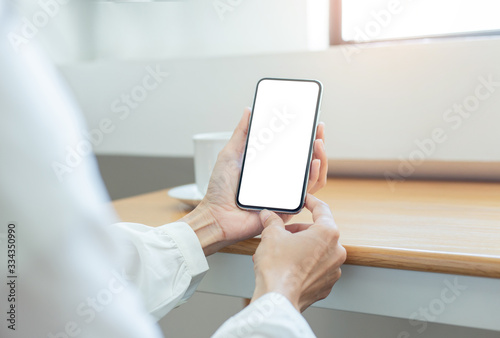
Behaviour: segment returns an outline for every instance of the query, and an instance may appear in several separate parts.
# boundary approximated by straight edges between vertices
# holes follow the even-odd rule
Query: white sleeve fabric
[[[22,38],[21,24],[7,7],[8,1],[0,0],[0,36],[8,38],[0,40],[0,158],[0,250],[2,259],[0,273],[3,277],[12,276],[10,285],[3,281],[0,285],[0,296],[3,308],[13,309],[7,323],[3,315],[0,337],[81,337],[160,338],[162,334],[154,319],[146,310],[152,311],[157,318],[191,293],[206,266],[199,242],[185,224],[176,223],[152,230],[143,226],[132,226],[121,232],[134,235],[139,259],[134,265],[140,290],[147,296],[146,302],[142,301],[137,288],[126,279],[121,268],[120,244],[109,231],[117,219],[112,209],[91,150],[91,145],[85,134],[85,125],[77,107],[52,65],[37,48],[36,41],[29,40],[17,51],[10,43],[13,33]],[[10,223],[15,227],[15,253],[11,254],[15,263],[7,270],[7,228]],[[159,296],[155,303],[153,297],[157,292]],[[9,293],[11,300],[4,304]]]
[[[208,264],[198,238],[190,226],[183,222],[177,222],[153,228],[135,223],[118,223],[113,225],[115,234],[117,230],[128,244],[125,250],[125,273],[127,277],[139,290],[148,312],[157,320],[166,315],[170,310],[184,302],[192,295],[208,269]]]
[[[250,337],[255,338],[274,337],[303,338],[316,337],[305,319],[293,306],[288,299],[279,293],[272,292],[264,295],[252,303],[236,315],[227,320],[216,332],[212,338],[245,338]]]

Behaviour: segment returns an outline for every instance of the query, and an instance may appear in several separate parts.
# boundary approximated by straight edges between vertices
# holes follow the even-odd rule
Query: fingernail
[[[265,209],[264,209],[260,212],[260,216],[263,223],[264,222],[271,216],[271,212],[269,210]]]

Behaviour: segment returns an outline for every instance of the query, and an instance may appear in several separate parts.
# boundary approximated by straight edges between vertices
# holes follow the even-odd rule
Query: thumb
[[[264,228],[268,228],[270,226],[276,226],[284,228],[284,224],[283,221],[277,214],[266,209],[265,209],[261,211],[259,216]]]
[[[228,143],[232,148],[237,150],[238,152],[243,153],[247,136],[251,112],[250,108],[246,108],[242,117],[240,121],[234,131],[231,138]]]

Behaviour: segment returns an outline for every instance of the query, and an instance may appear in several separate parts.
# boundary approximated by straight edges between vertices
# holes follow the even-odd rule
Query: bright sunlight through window
[[[482,31],[486,34],[499,33],[500,27],[500,0],[342,0],[342,40],[359,42],[432,36],[461,35],[477,34]]]

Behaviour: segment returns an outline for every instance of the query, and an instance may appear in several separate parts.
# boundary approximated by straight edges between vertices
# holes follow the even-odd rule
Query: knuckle
[[[331,271],[330,276],[331,287],[332,289],[334,285],[340,278],[342,273],[340,268],[335,268]]]
[[[326,240],[330,243],[334,243],[338,242],[339,238],[340,238],[340,234],[339,230],[335,227],[330,227],[325,229],[325,236]]]
[[[325,202],[323,200],[319,200],[318,198],[318,204],[323,207],[326,208],[330,209],[329,208],[329,205]]]
[[[277,227],[275,226],[279,225],[279,223],[277,219],[272,216],[270,216],[265,222],[265,224],[267,228],[276,230]]]
[[[347,252],[345,248],[341,245],[339,243],[340,251],[340,260],[342,265],[346,260],[347,258]]]
[[[330,288],[323,290],[319,295],[318,300],[321,300],[327,298],[331,291],[331,286]]]
[[[280,216],[274,212],[272,212],[268,219],[270,222],[275,223],[280,222],[281,220]]]

